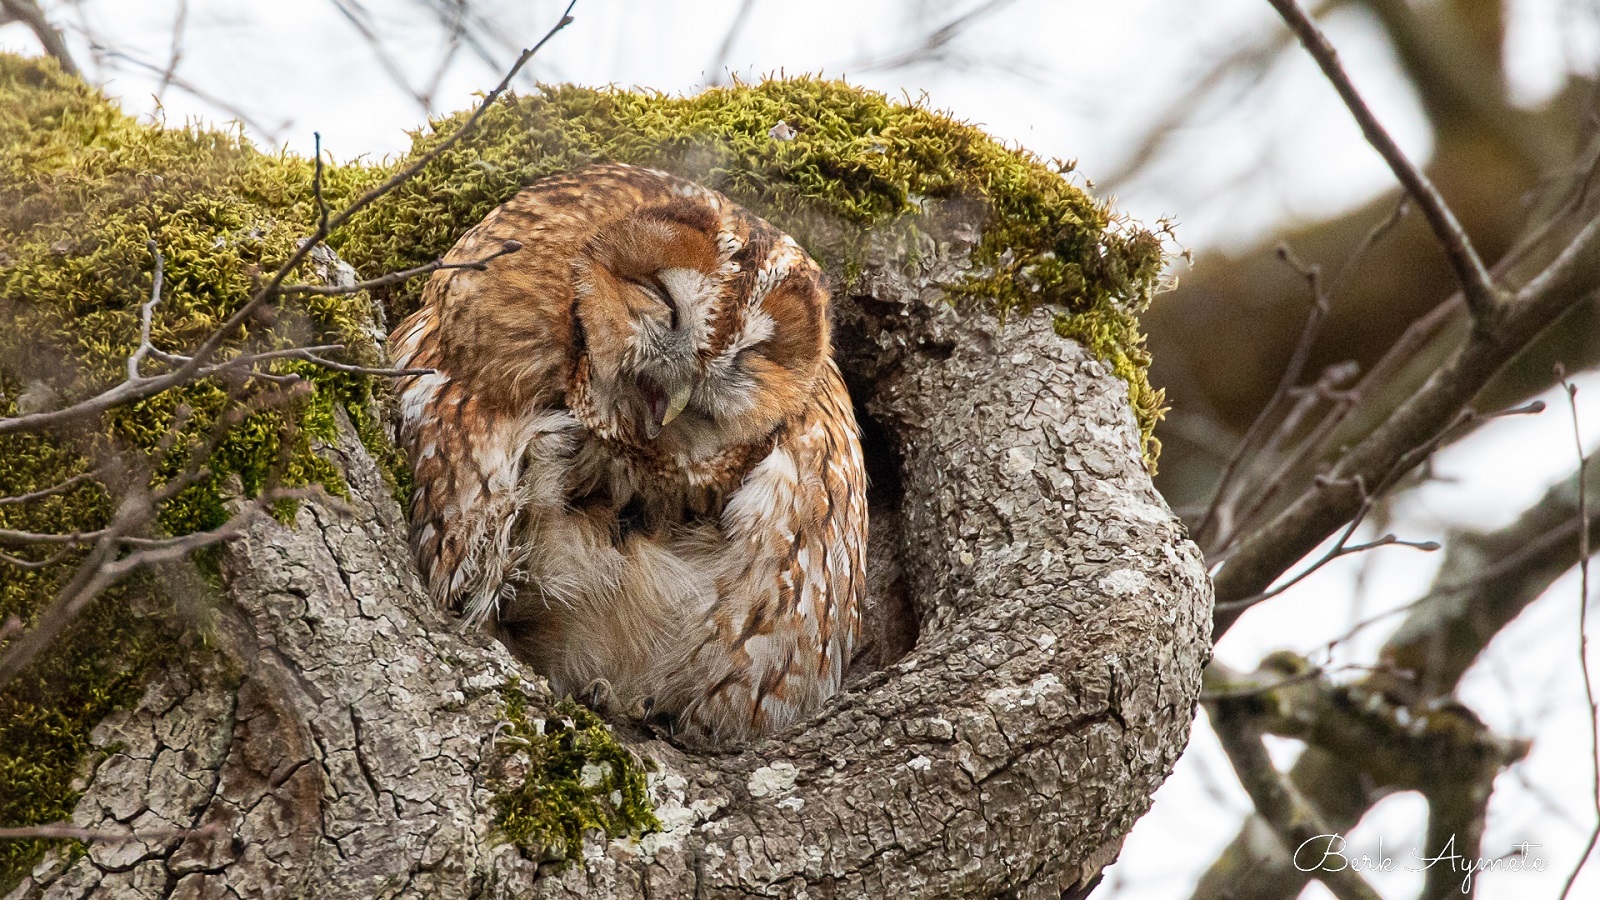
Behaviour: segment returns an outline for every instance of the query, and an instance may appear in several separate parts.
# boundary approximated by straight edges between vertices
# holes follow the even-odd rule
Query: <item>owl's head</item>
[[[587,376],[585,409],[577,410],[591,428],[635,444],[693,456],[764,438],[783,420],[802,412],[828,354],[827,296],[818,267],[791,238],[712,191],[661,173],[632,169],[639,177],[660,180],[663,189],[593,235],[573,264],[575,311],[580,334],[579,373]]]

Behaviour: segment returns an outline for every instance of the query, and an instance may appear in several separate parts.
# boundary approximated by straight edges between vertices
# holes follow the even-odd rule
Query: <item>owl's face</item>
[[[699,195],[644,209],[596,235],[574,264],[575,307],[588,364],[588,405],[604,427],[629,443],[696,457],[729,445],[759,440],[804,407],[827,353],[826,296],[815,266],[791,240],[739,209],[725,214]]]

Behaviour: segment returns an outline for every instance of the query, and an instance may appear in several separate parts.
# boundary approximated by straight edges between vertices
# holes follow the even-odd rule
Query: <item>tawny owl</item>
[[[742,739],[788,725],[838,691],[860,622],[867,521],[863,459],[849,395],[831,356],[828,299],[818,267],[791,238],[714,191],[656,170],[600,164],[537,182],[497,209],[456,243],[447,262],[483,260],[515,241],[523,247],[476,268],[441,270],[426,285],[422,306],[390,336],[396,366],[434,370],[400,380],[400,437],[414,464],[411,546],[428,591],[470,624],[488,624],[560,693],[580,695],[599,683],[622,709],[654,708],[713,742]]]

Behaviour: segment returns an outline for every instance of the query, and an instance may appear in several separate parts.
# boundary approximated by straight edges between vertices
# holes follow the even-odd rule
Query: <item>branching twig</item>
[[[1332,548],[1308,567],[1283,583],[1240,598],[1218,598],[1214,608],[1216,613],[1230,623],[1246,610],[1289,589],[1337,558],[1385,546],[1405,546],[1429,552],[1439,550],[1438,542],[1402,540],[1390,533],[1368,543],[1351,545],[1346,543],[1371,510],[1374,502],[1388,492],[1399,479],[1434,452],[1462,427],[1475,422],[1515,415],[1536,414],[1544,410],[1543,401],[1535,401],[1519,407],[1483,414],[1470,409],[1463,411],[1452,424],[1418,446],[1401,455],[1370,491],[1360,474],[1346,482],[1356,491],[1360,503]],[[1341,485],[1338,479],[1320,478],[1315,486],[1320,494]]]
[[[170,41],[168,61],[156,91],[156,97],[159,104],[167,89],[173,82],[183,54],[182,49],[188,20],[188,0],[178,0]]]
[[[1498,308],[1499,292],[1468,236],[1431,181],[1411,163],[1373,114],[1339,62],[1337,53],[1314,22],[1294,0],[1268,0],[1314,59],[1356,120],[1368,142],[1378,151],[1407,192],[1415,199],[1444,250],[1464,294],[1469,310],[1481,328],[1488,329]]]
[[[82,484],[93,480],[101,474],[100,470],[94,469],[73,476],[55,485],[30,492],[25,494],[0,497],[0,506],[24,504],[68,491]]]
[[[50,606],[40,615],[33,628],[0,651],[0,688],[29,664],[90,604],[114,584],[139,569],[185,558],[195,550],[233,540],[277,501],[308,497],[309,491],[267,491],[218,528],[167,539],[149,540],[125,556],[118,556],[119,547],[130,542],[130,532],[147,527],[156,514],[150,496],[135,495],[126,497],[117,515]]]
[[[464,123],[432,149],[352,203],[329,223],[331,229],[338,227],[369,205],[409,180],[473,130],[486,111],[507,89],[517,74],[549,40],[573,21],[570,14],[578,0],[571,0],[559,21],[533,46],[522,52],[499,84],[487,94]]]
[[[290,285],[283,288],[283,294],[287,296],[311,295],[318,296],[339,296],[392,286],[435,271],[458,269],[486,270],[490,262],[501,257],[521,250],[524,246],[520,241],[508,240],[503,243],[500,250],[483,258],[459,263],[446,263],[443,258],[410,269],[393,272],[371,279],[346,285]]]
[[[1372,541],[1353,545],[1347,543],[1373,507],[1378,495],[1369,495],[1364,501],[1360,510],[1347,526],[1333,546],[1321,557],[1286,581],[1268,590],[1250,597],[1218,603],[1218,608],[1230,612],[1241,611],[1283,593],[1337,559],[1386,546],[1403,546],[1427,552],[1434,552],[1440,549],[1440,543],[1433,541],[1402,540],[1390,532]]]
[[[1195,529],[1195,541],[1209,551],[1213,543],[1210,539],[1220,518],[1232,519],[1223,509],[1235,485],[1235,477],[1241,465],[1256,449],[1272,418],[1299,380],[1331,304],[1329,296],[1322,288],[1319,266],[1302,266],[1287,245],[1279,245],[1278,256],[1300,272],[1307,282],[1312,300],[1311,308],[1297,344],[1273,394],[1234,450],[1223,470],[1211,503]],[[1224,541],[1229,528],[1226,523],[1222,529]]]
[[[319,293],[308,286],[285,287],[284,280],[340,225],[411,178],[475,128],[479,120],[536,52],[571,20],[573,0],[555,26],[533,47],[523,51],[500,83],[481,102],[463,125],[412,163],[331,216],[323,195],[323,164],[319,134],[312,186],[317,218],[315,229],[252,295],[188,355],[165,353],[153,347],[151,334],[154,311],[162,298],[164,259],[153,241],[149,244],[155,260],[150,299],[141,308],[139,345],[128,361],[125,381],[64,409],[0,419],[0,435],[40,431],[88,418],[209,377],[238,374],[299,387],[299,377],[256,371],[255,367],[277,360],[298,359],[349,373],[414,376],[430,370],[389,370],[339,363],[320,355],[341,346],[298,347],[249,353],[217,361],[225,346],[264,305],[275,302],[286,293]],[[218,528],[170,538],[146,536],[162,504],[209,473],[204,462],[230,426],[259,407],[297,394],[291,390],[267,394],[263,400],[245,404],[220,417],[211,439],[193,448],[183,472],[153,491],[142,487],[149,478],[129,480],[140,487],[125,494],[109,525],[93,533],[58,535],[0,530],[0,541],[25,546],[89,547],[84,559],[29,631],[8,642],[0,656],[0,686],[27,666],[92,602],[108,588],[137,569],[183,558],[196,549],[232,540],[276,501],[304,496],[306,491],[267,490]],[[496,255],[464,264],[437,264],[376,281],[387,284],[440,268],[482,268],[492,259],[522,248],[518,242],[507,242]],[[144,375],[140,365],[149,357],[176,367],[160,375]],[[168,453],[187,418],[180,414],[159,451]],[[323,293],[349,293],[368,285]],[[44,564],[16,560],[25,567]]]
[[[1294,392],[1331,305],[1366,254],[1403,218],[1409,206],[1404,196],[1390,214],[1372,228],[1349,254],[1330,284],[1325,286],[1319,266],[1302,264],[1285,244],[1279,247],[1279,257],[1306,279],[1313,304],[1298,342],[1274,392],[1231,453],[1209,503],[1194,532],[1195,539],[1212,562],[1220,561],[1238,530],[1264,510],[1287,481],[1289,474],[1319,442],[1324,432],[1334,426],[1355,397],[1336,390],[1359,374],[1354,363],[1342,363],[1329,367],[1312,390],[1303,393],[1272,431],[1263,446],[1262,442],[1283,404]],[[1334,404],[1311,434],[1299,442],[1299,449],[1279,466],[1275,475],[1243,484],[1244,462],[1253,455],[1269,458],[1294,434],[1321,399],[1332,399]],[[1256,498],[1242,516],[1235,507],[1245,495]]]

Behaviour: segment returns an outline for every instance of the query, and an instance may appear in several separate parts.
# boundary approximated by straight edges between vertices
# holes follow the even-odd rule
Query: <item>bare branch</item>
[[[1339,487],[1352,487],[1359,501],[1339,538],[1327,553],[1284,583],[1240,598],[1223,598],[1220,593],[1214,609],[1218,620],[1231,624],[1240,614],[1259,603],[1279,595],[1335,559],[1383,546],[1405,546],[1428,552],[1439,550],[1437,542],[1401,540],[1391,533],[1365,544],[1349,545],[1348,540],[1370,511],[1374,502],[1388,493],[1404,475],[1431,455],[1462,428],[1475,422],[1514,415],[1535,414],[1543,411],[1544,403],[1535,401],[1522,406],[1485,414],[1468,409],[1460,413],[1452,424],[1442,429],[1417,446],[1401,452],[1370,490],[1364,476],[1359,474],[1349,479],[1330,477],[1319,478],[1309,496],[1335,493]],[[1226,573],[1229,567],[1225,566],[1220,571]]]
[[[1460,679],[1496,635],[1573,566],[1571,542],[1578,524],[1576,472],[1531,503],[1513,523],[1490,532],[1463,530],[1451,532],[1444,542],[1448,550],[1434,586],[1425,597],[1399,611],[1406,617],[1385,643],[1370,676],[1347,690],[1361,690],[1360,703],[1342,702],[1341,708],[1356,710],[1370,698],[1392,698],[1416,708],[1447,707]],[[1373,763],[1371,747],[1360,752],[1336,747],[1328,751],[1302,754],[1289,774],[1292,783],[1317,804],[1337,832],[1348,830],[1385,791],[1376,788],[1361,766]],[[1299,893],[1308,876],[1295,870],[1289,855],[1275,856],[1261,848],[1258,837],[1263,821],[1246,824],[1203,879],[1195,897],[1292,897]],[[1260,698],[1263,681],[1209,673],[1207,683],[1213,693],[1224,690]],[[1600,469],[1590,466],[1583,483],[1590,492],[1600,486]],[[1281,684],[1318,685],[1318,679],[1295,677],[1292,672]],[[1588,522],[1591,549],[1600,535],[1600,518]],[[1284,726],[1297,719],[1292,706],[1280,719]]]
[[[1322,288],[1319,268],[1302,266],[1294,257],[1287,245],[1279,245],[1278,256],[1300,272],[1307,282],[1312,300],[1311,309],[1296,346],[1274,392],[1233,452],[1224,468],[1211,503],[1195,529],[1195,539],[1201,546],[1210,550],[1219,512],[1234,485],[1234,479],[1241,464],[1256,449],[1270,422],[1299,379],[1331,305],[1330,297]]]
[[[1298,342],[1274,392],[1230,454],[1212,498],[1193,534],[1209,560],[1221,561],[1237,532],[1262,512],[1289,481],[1289,476],[1320,443],[1325,433],[1333,428],[1357,398],[1350,392],[1338,390],[1359,373],[1353,362],[1330,366],[1310,391],[1300,390],[1288,412],[1269,430],[1284,403],[1297,393],[1296,387],[1331,305],[1365,255],[1404,217],[1409,205],[1403,196],[1392,212],[1368,231],[1346,258],[1331,283],[1325,286],[1319,266],[1302,264],[1285,244],[1278,248],[1279,257],[1307,280],[1312,306]],[[1271,459],[1285,442],[1297,433],[1313,409],[1324,399],[1334,402],[1314,431],[1299,441],[1298,448],[1270,475],[1247,478],[1245,461],[1254,457]],[[1236,507],[1247,497],[1254,498],[1243,515]]]
[[[1354,530],[1364,521],[1366,510],[1353,520],[1332,548],[1319,559],[1283,583],[1254,596],[1217,605],[1230,612],[1243,610],[1284,593],[1333,561],[1348,556],[1387,546],[1402,546],[1426,552],[1435,552],[1441,548],[1439,542],[1404,540],[1391,533],[1385,534],[1373,541],[1352,545],[1347,543]]]
[[[1500,293],[1465,231],[1431,181],[1407,159],[1394,140],[1377,120],[1339,62],[1337,53],[1314,22],[1294,0],[1268,0],[1317,63],[1356,120],[1368,142],[1378,151],[1407,192],[1415,199],[1443,248],[1464,294],[1470,312],[1481,328],[1488,328],[1498,306]]]
[[[77,548],[73,546],[68,546],[45,558],[38,560],[30,560],[0,552],[0,562],[19,569],[31,571],[47,568],[64,560],[72,554]]]
[[[69,546],[81,546],[94,543],[107,535],[104,529],[90,532],[76,533],[66,533],[30,532],[5,529],[0,529],[0,544],[15,547],[22,547],[38,545]]]
[[[1333,482],[1350,483],[1359,475],[1367,484],[1386,485],[1425,459],[1447,434],[1460,425],[1473,397],[1516,353],[1566,310],[1594,299],[1594,272],[1575,264],[1600,250],[1600,224],[1590,221],[1558,255],[1555,262],[1515,295],[1492,334],[1475,328],[1428,380],[1342,457],[1328,474]],[[1344,492],[1312,490],[1301,495],[1276,515],[1240,538],[1239,544],[1213,581],[1220,607],[1213,637],[1220,637],[1238,616],[1223,605],[1265,591],[1288,567],[1350,519],[1360,509],[1361,499]]]
[[[1303,847],[1334,835],[1335,830],[1322,821],[1322,817],[1276,769],[1261,738],[1261,734],[1246,716],[1235,715],[1232,703],[1217,703],[1211,723],[1241,783],[1261,816],[1271,827],[1288,853],[1293,856]],[[1339,900],[1383,900],[1358,872],[1347,866],[1331,867],[1322,866],[1312,872]]]

